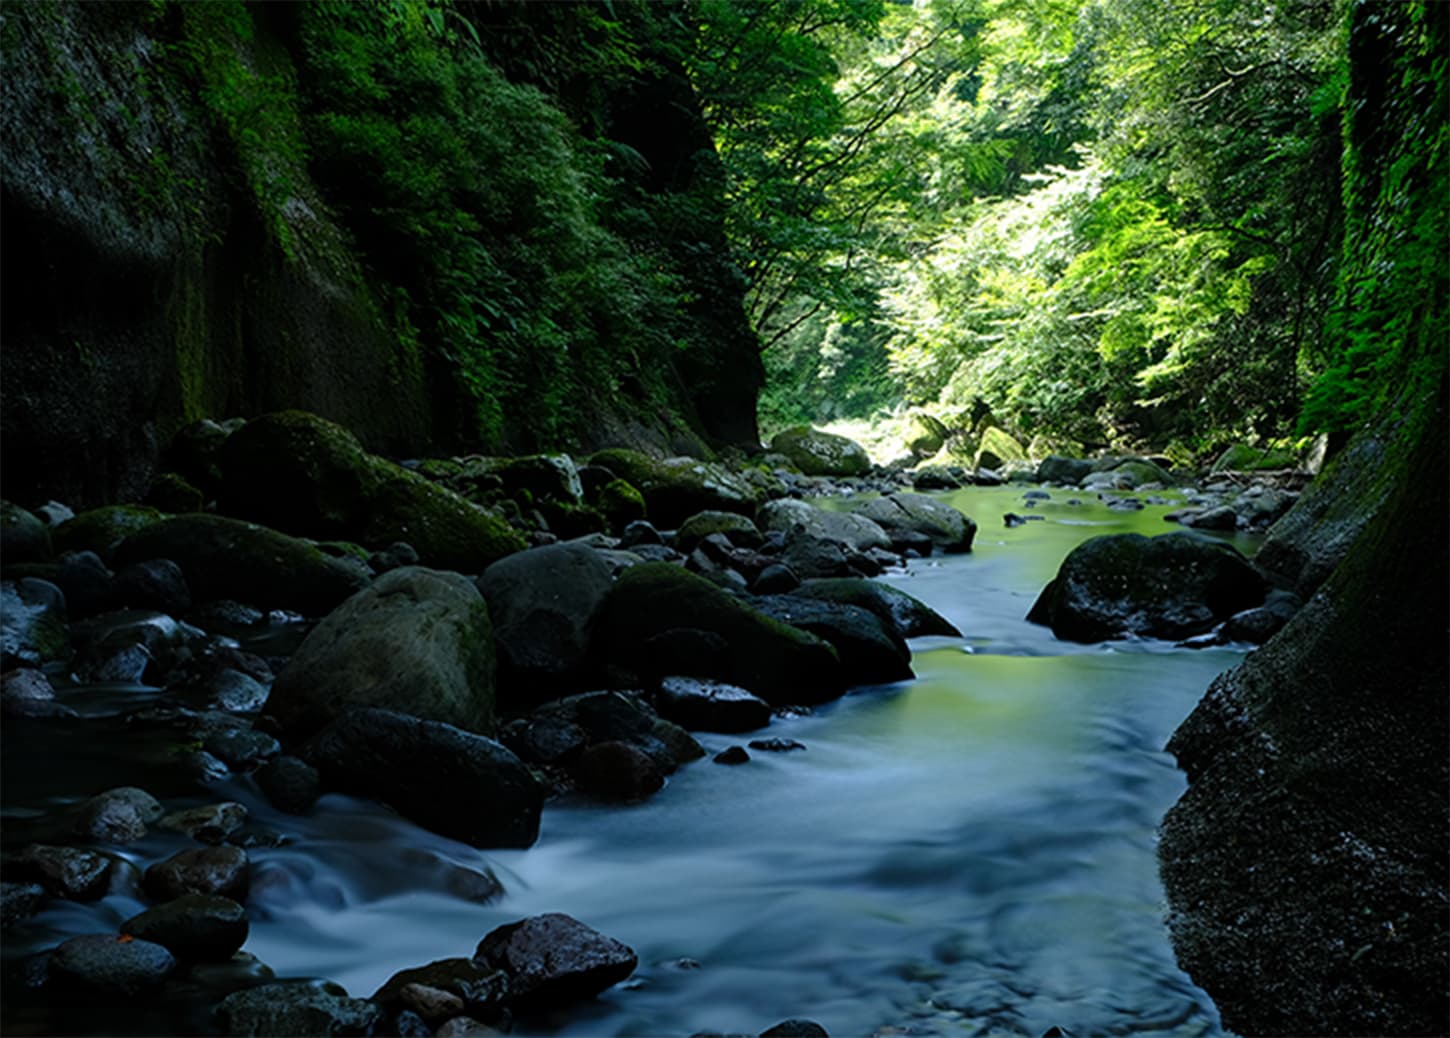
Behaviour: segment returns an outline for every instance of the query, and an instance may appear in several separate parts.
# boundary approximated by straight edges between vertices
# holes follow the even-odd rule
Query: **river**
[[[1170,532],[1163,503],[1135,512],[1110,511],[1090,493],[1061,491],[1029,510],[1018,486],[946,495],[981,525],[973,554],[917,561],[888,579],[938,609],[964,632],[961,638],[928,637],[912,643],[916,681],[861,689],[808,715],[777,720],[765,734],[800,740],[805,752],[760,753],[738,768],[702,761],[683,769],[650,801],[626,808],[565,801],[546,808],[539,842],[526,851],[480,851],[418,830],[373,804],[331,795],[306,819],[276,813],[245,778],[218,783],[207,798],[155,787],[170,807],[231,798],[248,805],[255,821],[288,836],[282,847],[253,849],[252,931],[246,949],[282,976],[324,976],[366,996],[398,969],[470,952],[489,929],[529,914],[561,910],[634,947],[641,961],[635,978],[561,1018],[523,1021],[517,1033],[589,1036],[753,1034],[786,1017],[809,1017],[839,1038],[871,1034],[1040,1035],[1055,1026],[1072,1035],[1215,1035],[1223,1033],[1213,1003],[1173,963],[1155,857],[1156,827],[1185,784],[1163,745],[1215,676],[1242,657],[1235,649],[1189,650],[1154,641],[1075,646],[1022,619],[1071,546],[1101,532]],[[109,751],[97,740],[64,775],[43,777],[45,751],[10,725],[5,731],[7,815],[14,819],[124,780],[146,786],[145,753]],[[6,958],[55,943],[61,935],[105,931],[142,908],[133,890],[119,889],[95,906],[55,902],[7,937]],[[448,893],[448,865],[492,869],[507,891],[492,904],[472,904]],[[139,689],[77,690],[100,713],[133,708],[153,693]],[[124,852],[142,865],[184,844],[158,833]],[[1045,517],[1011,529],[1001,523],[1007,511]],[[700,739],[712,752],[743,739],[705,734]]]

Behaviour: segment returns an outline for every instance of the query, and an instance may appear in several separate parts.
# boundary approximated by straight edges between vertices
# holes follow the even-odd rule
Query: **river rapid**
[[[375,804],[330,794],[304,819],[277,813],[245,777],[187,789],[132,741],[106,742],[107,716],[92,718],[84,745],[48,746],[10,722],[3,733],[7,847],[27,817],[118,784],[140,784],[176,807],[233,799],[249,807],[254,822],[287,838],[282,846],[253,848],[250,952],[282,977],[321,977],[366,997],[399,969],[470,952],[492,927],[540,912],[563,911],[635,948],[641,964],[633,979],[557,1019],[520,1020],[516,1033],[581,1036],[755,1034],[787,1016],[815,1019],[833,1035],[1041,1035],[1055,1025],[1070,1035],[1222,1035],[1212,1001],[1173,962],[1155,856],[1157,823],[1184,788],[1184,778],[1161,748],[1216,675],[1242,658],[1238,648],[1187,649],[1156,641],[1068,644],[1022,618],[1070,548],[1089,536],[1113,532],[1169,533],[1166,502],[1134,512],[1111,511],[1090,492],[1058,490],[1029,510],[1021,487],[975,488],[944,496],[981,525],[972,554],[921,560],[886,578],[944,613],[964,634],[913,641],[914,681],[864,688],[806,715],[781,718],[760,734],[799,740],[805,752],[757,753],[744,765],[689,764],[645,804],[621,807],[566,800],[546,806],[539,843],[525,851],[480,851],[420,830]],[[97,905],[56,901],[6,936],[4,955],[11,961],[74,934],[105,932],[145,907],[124,882]],[[84,714],[116,715],[144,706],[157,690],[112,687],[60,693]],[[458,898],[450,881],[458,866],[494,872],[506,893],[487,905]],[[120,852],[142,866],[188,843],[160,832]],[[56,1024],[29,1011],[9,1018],[6,1033],[55,1033]],[[110,1033],[147,1033],[145,1017],[132,1024],[112,1016]],[[711,753],[745,738],[700,734]],[[1009,529],[1001,518],[1008,511],[1044,517]]]

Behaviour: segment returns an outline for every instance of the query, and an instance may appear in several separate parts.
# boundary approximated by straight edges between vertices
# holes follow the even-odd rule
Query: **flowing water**
[[[1165,930],[1155,855],[1156,826],[1185,784],[1163,746],[1215,675],[1241,658],[1234,649],[1189,650],[1158,642],[1066,644],[1022,618],[1067,551],[1084,538],[1105,532],[1165,533],[1165,504],[1127,513],[1108,510],[1092,494],[1061,492],[1027,512],[1020,487],[964,490],[947,498],[982,524],[972,555],[918,561],[891,580],[944,613],[964,634],[913,643],[917,681],[861,689],[808,715],[777,720],[765,734],[800,740],[805,752],[760,753],[738,768],[702,761],[680,770],[651,801],[626,808],[565,801],[546,808],[539,842],[526,851],[479,851],[416,829],[373,804],[332,795],[307,819],[277,814],[243,778],[168,800],[168,806],[236,798],[290,842],[253,851],[252,934],[245,947],[282,976],[324,976],[366,996],[398,969],[471,952],[480,937],[498,924],[544,911],[563,911],[633,946],[641,961],[634,979],[560,1019],[523,1021],[522,1033],[600,1036],[755,1033],[788,1016],[809,1016],[837,1037],[868,1034],[1039,1035],[1055,1025],[1072,1035],[1222,1034],[1213,1002],[1176,968]],[[137,744],[95,735],[68,749],[64,771],[44,767],[50,751],[9,724],[5,732],[8,820],[125,780],[167,797],[166,770],[137,768]],[[142,907],[124,884],[96,907],[56,902],[6,938],[6,957],[54,944],[59,935],[105,931]],[[449,891],[454,866],[494,870],[507,893],[489,905],[462,900]],[[115,688],[72,693],[72,703],[89,694],[95,712],[135,707],[153,692]],[[162,833],[124,851],[141,865],[183,845]],[[1009,530],[1000,519],[1007,510],[1046,517]],[[703,735],[711,752],[741,739]]]

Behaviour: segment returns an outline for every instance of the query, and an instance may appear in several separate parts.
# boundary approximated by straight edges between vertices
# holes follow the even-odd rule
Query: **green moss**
[[[1224,451],[1213,464],[1211,472],[1215,474],[1226,471],[1254,471],[1293,468],[1297,466],[1297,457],[1290,451],[1273,448],[1256,449],[1244,444],[1235,444]]]
[[[644,497],[635,486],[625,479],[615,478],[606,483],[599,491],[598,506],[605,516],[612,530],[620,530],[631,521],[646,519],[647,509]]]
[[[759,488],[718,463],[686,458],[654,459],[640,452],[626,449],[609,449],[592,455],[591,463],[603,467],[636,487],[644,498],[651,521],[666,527],[676,526],[695,513],[710,510],[730,511],[752,516],[761,497]]]
[[[93,551],[105,561],[109,561],[117,545],[131,535],[161,521],[166,516],[156,508],[138,505],[111,505],[83,512],[58,527],[54,532],[54,541],[57,552],[80,551]]]
[[[692,516],[681,525],[676,535],[676,549],[687,554],[705,538],[717,533],[727,535],[733,542],[739,540],[752,545],[759,545],[762,539],[759,531],[752,519],[735,513],[716,511],[705,511]]]
[[[803,474],[817,476],[863,476],[870,470],[870,458],[861,446],[848,438],[816,430],[806,426],[797,426],[778,433],[771,440],[771,449],[785,455]]]

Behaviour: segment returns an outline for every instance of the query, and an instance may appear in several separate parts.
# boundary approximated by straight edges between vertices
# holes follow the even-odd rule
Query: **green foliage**
[[[1304,430],[1348,431],[1405,398],[1430,392],[1446,370],[1450,338],[1447,298],[1450,294],[1450,176],[1446,176],[1450,139],[1446,116],[1450,106],[1450,14],[1442,3],[1407,3],[1390,8],[1359,4],[1348,32],[1350,53],[1356,60],[1350,85],[1345,126],[1344,191],[1347,225],[1339,303],[1331,328],[1335,359],[1314,387],[1301,421]]]

